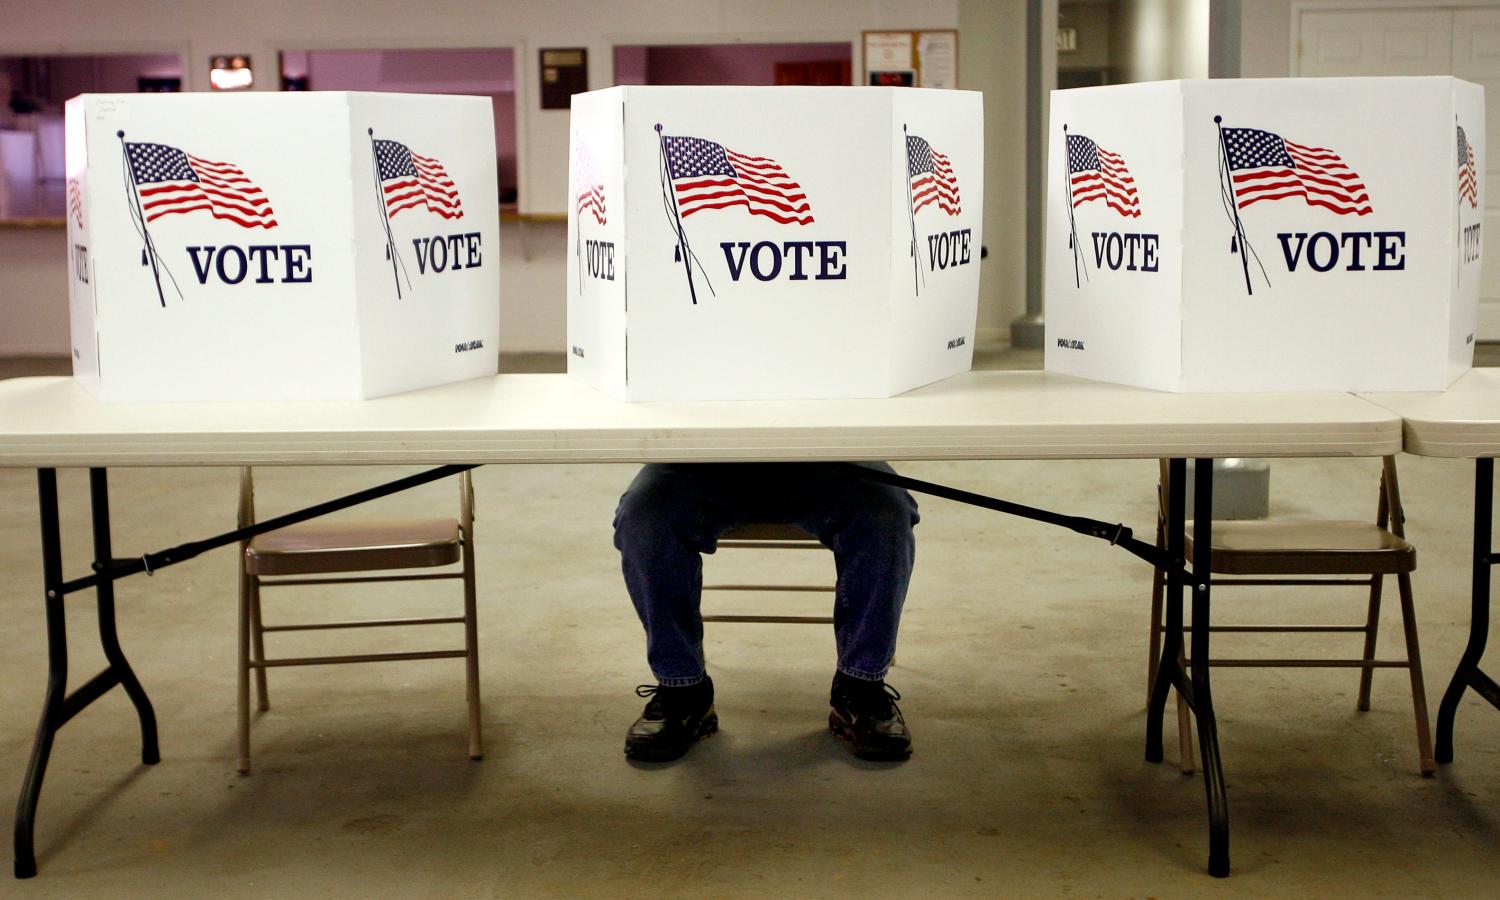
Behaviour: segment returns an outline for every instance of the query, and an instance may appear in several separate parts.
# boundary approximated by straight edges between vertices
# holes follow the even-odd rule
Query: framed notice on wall
[[[864,31],[863,39],[864,84],[882,86],[911,86],[948,89],[957,89],[958,32],[953,29],[888,31]]]
[[[541,109],[570,109],[572,94],[588,91],[587,48],[556,48],[539,50]]]

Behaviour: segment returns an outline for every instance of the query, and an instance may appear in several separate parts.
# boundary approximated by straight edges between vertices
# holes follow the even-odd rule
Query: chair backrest
[[[1404,538],[1404,510],[1401,503],[1395,456],[1385,456],[1382,460],[1382,473],[1379,485],[1376,518],[1376,525],[1387,529],[1397,537]],[[1166,521],[1169,502],[1169,460],[1159,459],[1158,507],[1158,526]],[[1188,509],[1189,520],[1192,510]]]

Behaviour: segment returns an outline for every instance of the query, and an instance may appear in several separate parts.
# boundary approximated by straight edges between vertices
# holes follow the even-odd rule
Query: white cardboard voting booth
[[[250,93],[230,95],[82,95],[66,104],[69,282],[74,373],[95,394],[110,401],[360,399],[494,373],[498,362],[499,232],[492,107],[486,98],[352,93]]]
[[[981,96],[972,92],[877,88],[749,87],[622,87],[576,95],[572,107],[567,289],[569,373],[614,396],[631,400],[885,397],[967,370],[971,364],[977,305],[983,192]]]
[[[1173,391],[1442,390],[1471,366],[1480,277],[1485,135],[1483,89],[1448,77],[1181,81],[1057,91],[1052,94],[1046,252],[1046,369],[1090,378]]]

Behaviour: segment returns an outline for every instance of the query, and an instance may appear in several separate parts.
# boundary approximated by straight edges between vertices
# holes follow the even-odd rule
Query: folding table
[[[1207,555],[1211,546],[1212,458],[1246,456],[1385,456],[1401,449],[1401,421],[1394,413],[1347,393],[1203,395],[1161,393],[1040,372],[972,372],[890,399],[769,402],[620,403],[562,375],[503,375],[358,403],[100,404],[68,378],[26,378],[0,382],[0,466],[37,469],[50,668],[43,710],[15,821],[15,875],[35,875],[33,832],[38,797],[54,735],[64,723],[117,684],[125,689],[140,715],[143,761],[159,759],[153,710],[115,635],[113,581],[131,574],[154,571],[212,548],[478,465],[496,463],[939,460],[1169,458],[1173,498],[1165,553],[1124,525],[1043,510],[898,476],[874,476],[906,487],[1062,526],[1117,545],[1168,572],[1168,630],[1148,717],[1146,759],[1161,761],[1163,713],[1171,687],[1181,691],[1197,719],[1209,818],[1209,873],[1221,877],[1229,873],[1227,800],[1209,680],[1208,627],[1192,628],[1191,673],[1178,665],[1184,592],[1191,591],[1194,622],[1206,626],[1211,618]],[[116,557],[109,525],[107,467],[129,466],[343,465],[437,463],[439,468],[234,532],[140,555]],[[91,469],[94,574],[68,580],[62,571],[55,471],[59,466]],[[93,588],[109,667],[68,694],[64,596]],[[1194,561],[1184,560],[1186,458],[1195,458]]]
[[[1494,491],[1494,457],[1500,454],[1500,368],[1483,368],[1470,370],[1445,392],[1419,393],[1371,393],[1364,397],[1404,417],[1404,450],[1418,456],[1475,460],[1475,472],[1470,635],[1466,646],[1438,709],[1435,759],[1442,764],[1452,762],[1455,717],[1464,692],[1469,688],[1500,709],[1500,685],[1478,667],[1486,648],[1489,627],[1491,567],[1500,561],[1492,546],[1492,518]]]

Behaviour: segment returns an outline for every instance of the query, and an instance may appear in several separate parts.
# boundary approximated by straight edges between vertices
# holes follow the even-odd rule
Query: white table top
[[[68,376],[0,380],[0,467],[290,464],[868,460],[1214,457],[1237,456],[1376,456],[1401,450],[1400,417],[1348,393],[1176,395],[1033,371],[969,372],[891,399],[859,400],[624,403],[563,375],[503,375],[360,402],[104,404],[96,401]]]
[[[1500,368],[1476,368],[1465,374],[1445,392],[1373,393],[1359,395],[1404,417],[1405,451],[1421,456],[1455,458],[1490,457],[1500,455]]]

